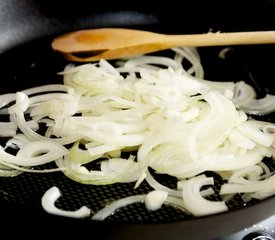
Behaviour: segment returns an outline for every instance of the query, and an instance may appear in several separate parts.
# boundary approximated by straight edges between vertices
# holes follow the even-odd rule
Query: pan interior
[[[108,185],[104,186],[83,185],[68,178],[60,172],[43,174],[29,173],[24,173],[15,177],[7,178],[0,178],[0,197],[1,201],[9,204],[22,206],[24,208],[35,209],[42,212],[41,199],[46,190],[53,186],[58,186],[63,196],[57,202],[57,207],[67,210],[74,210],[84,205],[90,208],[95,213],[107,204],[114,200],[131,195],[147,193],[152,189],[147,183],[143,182],[140,187],[134,190],[134,183]],[[39,39],[10,50],[0,55],[2,87],[0,89],[1,94],[6,93],[19,91],[31,87],[51,83],[62,83],[62,78],[56,73],[62,70],[68,62],[66,62],[50,48],[51,37]],[[198,49],[201,55],[201,59],[205,70],[205,78],[217,81],[234,81],[243,80],[251,84],[257,90],[259,95],[274,92],[270,83],[274,77],[271,64],[268,60],[270,56],[274,55],[275,51],[273,45],[257,46],[237,46],[233,47],[230,55],[225,59],[219,58],[219,53],[224,47],[210,47]],[[137,203],[122,208],[114,214],[107,218],[106,221],[118,222],[149,223],[172,222],[186,220],[194,218],[178,209],[166,205],[156,211],[148,211],[142,203]],[[240,195],[236,195],[235,198],[227,202],[229,209],[234,210],[245,207],[245,205],[242,201]],[[159,179],[163,184],[175,188],[176,180],[163,174]],[[215,177],[215,189],[217,193],[223,180],[212,173],[205,173]],[[264,117],[257,117],[261,119],[275,122],[274,113]],[[273,163],[267,159],[267,163],[274,169]],[[257,204],[257,201],[250,201],[247,205]],[[218,193],[214,198],[219,199]],[[1,139],[1,144],[6,140]]]

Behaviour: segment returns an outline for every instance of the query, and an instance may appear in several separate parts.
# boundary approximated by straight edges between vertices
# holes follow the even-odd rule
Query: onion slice
[[[58,187],[54,186],[53,186],[45,192],[43,196],[42,195],[41,203],[44,210],[51,214],[57,215],[74,218],[84,218],[89,216],[91,212],[91,211],[88,207],[84,206],[83,206],[77,210],[74,211],[64,210],[57,208],[55,205],[56,200],[61,196],[61,193]]]
[[[201,192],[201,187],[205,185],[212,185],[214,184],[214,180],[210,177],[206,177],[205,175],[200,175],[198,176],[186,181],[184,184],[182,194],[184,201],[186,209],[194,215],[197,216],[201,216],[213,214],[226,211],[229,209],[223,201],[211,201],[206,199],[202,197]]]
[[[133,195],[135,196],[131,196],[123,198],[122,198],[113,202],[97,212],[94,216],[93,214],[92,220],[103,220],[112,214],[118,209],[134,203],[143,202],[145,198],[145,195]]]

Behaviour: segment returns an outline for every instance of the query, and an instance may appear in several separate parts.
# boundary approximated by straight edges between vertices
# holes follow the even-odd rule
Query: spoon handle
[[[171,47],[182,46],[198,46],[196,47],[205,46],[238,45],[261,44],[270,44],[275,43],[275,31],[255,31],[253,32],[237,32],[221,33],[223,32],[211,33],[213,32],[203,34],[181,35],[167,35],[167,44],[171,44]]]

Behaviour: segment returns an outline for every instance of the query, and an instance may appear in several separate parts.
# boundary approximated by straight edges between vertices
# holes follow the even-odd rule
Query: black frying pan
[[[73,1],[6,0],[0,2],[0,52],[1,84],[0,93],[14,92],[33,86],[54,82],[63,82],[55,73],[61,70],[67,63],[53,52],[50,47],[51,40],[56,36],[63,33],[83,28],[110,27],[126,27],[166,33],[198,33],[216,31],[275,30],[275,3],[267,0],[255,1],[242,1],[242,5],[237,1],[180,1],[171,0],[167,2],[153,3],[148,6],[148,2],[107,1],[95,2],[81,0]],[[195,218],[184,215],[180,212],[170,207],[164,207],[160,210],[155,212],[148,212],[141,204],[126,207],[103,222],[97,222],[86,219],[72,219],[48,214],[42,209],[40,201],[44,192],[53,185],[58,185],[63,195],[56,205],[65,209],[76,209],[84,204],[97,211],[106,200],[119,198],[127,195],[147,192],[150,188],[145,184],[134,191],[132,184],[105,186],[88,186],[79,184],[67,178],[60,173],[48,174],[31,174],[25,173],[13,178],[0,178],[0,218],[5,227],[11,227],[13,236],[24,222],[27,226],[17,234],[30,236],[34,230],[42,232],[44,237],[50,235],[57,230],[62,236],[78,236],[87,234],[91,239],[161,239],[218,239],[241,230],[270,216],[275,213],[275,198],[271,197],[260,202],[253,202],[245,207],[236,199],[232,201],[228,212],[204,217]],[[246,80],[255,87],[260,95],[267,92],[275,93],[273,81],[274,77],[272,60],[275,52],[275,47],[272,45],[260,46],[235,46],[233,52],[225,62],[217,57],[221,47],[201,48],[200,51],[207,78],[215,80]],[[266,118],[274,121],[274,116],[270,115]],[[173,182],[165,182],[172,186]]]

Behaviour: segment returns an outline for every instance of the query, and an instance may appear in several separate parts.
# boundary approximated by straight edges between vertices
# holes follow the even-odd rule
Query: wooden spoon
[[[86,62],[91,61],[97,61],[102,58],[107,59],[114,59],[149,53],[175,47],[195,46],[195,47],[225,45],[264,44],[270,44],[275,43],[275,31],[238,32],[224,33],[219,32],[215,33],[210,32],[205,34],[181,35],[169,35],[139,30],[120,28],[99,28],[97,29],[89,29],[76,31],[62,35],[54,39],[52,43],[52,48],[57,51],[63,53],[66,59],[74,61]]]

